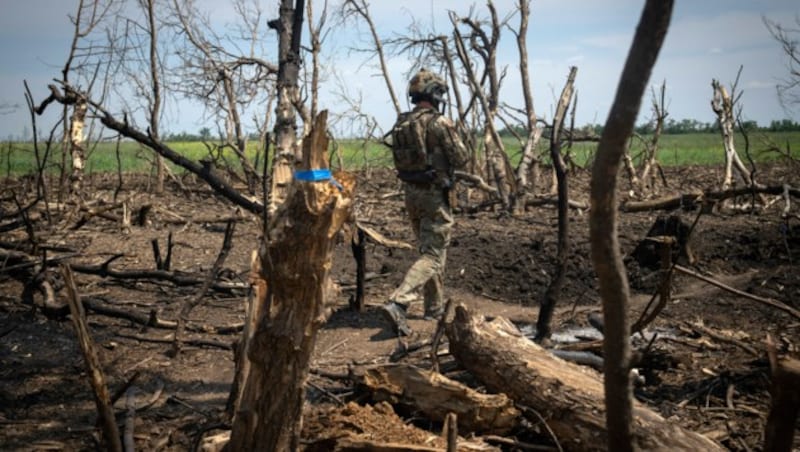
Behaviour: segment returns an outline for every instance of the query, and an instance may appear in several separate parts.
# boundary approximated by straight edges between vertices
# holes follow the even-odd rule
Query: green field
[[[724,149],[719,134],[662,135],[659,145],[659,159],[664,166],[698,165],[716,165],[724,163]],[[124,172],[147,172],[152,170],[153,152],[133,141],[97,143],[90,148],[87,169],[88,173],[116,172],[120,166]],[[367,166],[373,167],[390,166],[391,158],[388,148],[379,143],[356,140],[338,140],[331,145],[331,167],[337,168],[341,165],[346,169],[358,169]],[[38,165],[33,143],[0,142],[0,177],[4,177],[35,172]],[[770,161],[780,158],[776,153],[766,151],[771,143],[785,149],[793,149],[793,156],[800,157],[800,132],[779,132],[771,133],[753,132],[750,137],[749,151],[755,161],[760,162]],[[193,160],[198,160],[212,155],[202,142],[168,142],[172,149]],[[59,145],[55,145],[48,151],[40,142],[38,152],[40,161],[48,154],[45,168],[50,172],[58,172],[62,161]],[[577,143],[569,150],[575,162],[585,166],[596,152],[597,143]],[[513,164],[519,161],[520,143],[507,137],[505,145]],[[231,162],[234,166],[238,165],[235,155],[229,150],[221,153],[215,152],[214,157]],[[736,145],[741,156],[745,160],[745,140],[738,135]],[[257,153],[257,143],[252,142],[247,152],[248,159],[255,160]],[[641,152],[641,144],[635,143],[632,149],[634,157]],[[540,151],[546,156],[547,142],[540,142]],[[263,165],[263,155],[258,159]]]
[[[699,133],[689,134],[662,135],[659,141],[659,161],[665,166],[704,165],[717,165],[724,164],[724,148],[720,134]],[[788,144],[793,156],[800,158],[800,132],[755,132],[750,134],[748,147],[742,135],[736,135],[735,146],[742,159],[747,160],[746,149],[756,162],[772,161],[780,158],[777,153],[767,151],[773,144],[785,150]],[[573,155],[573,159],[578,165],[585,166],[591,160],[596,151],[597,143],[577,143],[568,151]],[[516,162],[514,150],[518,153],[519,145],[516,141],[506,140],[506,148],[512,150],[512,162]],[[635,141],[631,149],[634,158],[640,154],[643,148],[641,142]],[[549,143],[540,142],[540,147],[545,150]],[[568,152],[565,148],[561,152]]]

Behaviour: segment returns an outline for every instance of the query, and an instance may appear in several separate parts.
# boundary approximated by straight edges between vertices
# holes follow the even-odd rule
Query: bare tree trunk
[[[520,61],[521,80],[525,104],[528,135],[522,153],[522,157],[516,172],[516,177],[518,184],[515,200],[519,201],[519,198],[524,197],[529,187],[535,189],[538,177],[528,178],[531,173],[531,166],[536,167],[532,176],[538,176],[538,171],[539,160],[536,155],[536,147],[542,135],[543,129],[538,127],[531,88],[528,64],[527,35],[530,0],[519,0],[520,26],[516,35]],[[517,206],[524,208],[524,198],[521,202],[517,202]]]
[[[625,170],[629,178],[629,181],[631,193],[635,194],[639,192],[639,188],[641,185],[636,168],[630,153],[631,143],[630,139],[627,144],[622,158]]]
[[[259,176],[246,154],[247,140],[242,127],[242,123],[238,108],[236,94],[234,89],[233,82],[230,72],[226,67],[220,71],[223,78],[223,85],[226,99],[228,103],[228,108],[229,114],[227,118],[228,125],[227,138],[233,141],[231,145],[241,164],[244,173],[248,191],[251,195],[256,193],[259,183]]]
[[[307,0],[306,10],[307,12],[307,20],[309,35],[311,59],[312,63],[311,67],[310,102],[311,106],[308,114],[312,118],[316,117],[318,113],[319,95],[320,67],[320,53],[322,49],[322,39],[321,39],[323,28],[327,19],[327,1],[323,2],[323,10],[316,26],[314,23],[313,0]]]
[[[659,97],[653,89],[652,93],[652,105],[653,117],[650,122],[654,125],[652,135],[648,140],[638,134],[633,135],[642,143],[643,149],[639,163],[640,167],[638,171],[631,155],[633,140],[629,141],[623,156],[624,166],[630,180],[631,196],[643,197],[647,194],[655,193],[657,173],[660,169],[658,158],[659,142],[668,113],[665,108],[665,102],[666,82],[662,82]]]
[[[564,122],[572,96],[577,67],[572,66],[567,81],[561,94],[555,115],[551,137],[550,152],[554,170],[557,178],[558,196],[558,231],[557,262],[552,279],[546,290],[537,321],[537,327],[536,340],[540,341],[549,338],[551,333],[550,325],[555,306],[560,298],[566,272],[569,244],[568,219],[568,211],[569,191],[566,170],[561,153],[561,136]]]
[[[750,174],[738,155],[735,148],[734,139],[735,122],[734,109],[736,101],[724,86],[720,85],[719,81],[712,79],[712,86],[714,93],[713,99],[711,103],[712,108],[717,115],[720,126],[725,152],[725,174],[722,186],[723,191],[732,187],[733,183],[733,171],[735,167],[737,173],[743,180],[747,186],[753,185]]]
[[[371,17],[369,10],[369,4],[364,0],[345,0],[342,6],[345,10],[349,7],[357,14],[362,17],[368,26],[375,45],[375,49],[380,65],[382,74],[391,98],[396,114],[399,116],[402,110],[389,75],[389,70],[386,62],[382,43]]]
[[[510,163],[504,149],[503,143],[494,124],[498,102],[498,88],[495,64],[496,47],[499,39],[499,25],[493,5],[490,1],[488,5],[492,16],[492,34],[491,38],[486,35],[477,23],[468,18],[458,19],[455,14],[451,12],[450,19],[454,26],[455,41],[457,53],[466,73],[469,84],[474,95],[480,103],[483,113],[484,125],[484,148],[491,176],[495,181],[504,210],[510,209],[510,196],[516,192],[516,183]],[[481,47],[489,83],[488,94],[484,92],[474,71],[464,43],[464,39],[457,25],[459,21],[470,26],[474,33],[480,37]]]
[[[254,334],[245,346],[250,364],[249,374],[245,376],[241,399],[234,420],[229,451],[269,450],[297,450],[306,377],[318,330],[326,322],[325,305],[330,286],[329,274],[335,235],[350,214],[355,180],[351,175],[339,174],[336,179],[341,189],[328,180],[312,182],[295,180],[290,187],[290,195],[278,211],[269,226],[272,239],[263,243],[260,251],[261,279],[269,282],[263,306],[256,310],[261,312]],[[314,124],[313,132],[304,142],[304,170],[327,168],[327,138],[325,128],[327,112],[323,111]]]
[[[78,50],[78,43],[81,38],[84,37],[93,29],[97,22],[91,21],[87,24],[82,24],[81,20],[84,16],[84,10],[90,7],[97,8],[98,1],[94,0],[91,5],[86,5],[85,0],[79,0],[77,9],[75,15],[71,17],[74,25],[74,29],[69,54],[62,70],[62,83],[69,83],[69,76],[72,68],[72,64]],[[66,187],[67,161],[67,152],[72,153],[71,139],[72,135],[71,130],[71,126],[68,122],[68,106],[63,104],[63,132],[61,168],[59,177],[58,196],[59,203],[63,200],[63,193]],[[75,169],[73,156],[73,175]],[[93,14],[92,18],[100,18]]]
[[[645,142],[645,152],[643,159],[640,182],[638,189],[641,193],[647,190],[652,194],[655,190],[656,186],[656,172],[659,168],[658,157],[659,143],[660,137],[663,131],[664,123],[668,115],[666,108],[665,100],[666,82],[663,82],[660,88],[660,94],[658,98],[653,91],[653,97],[652,108],[654,116],[655,127],[652,136],[649,141]]]
[[[70,313],[82,353],[87,366],[96,405],[100,419],[98,423],[101,424],[106,447],[113,452],[122,451],[122,444],[105,378],[95,346],[88,329],[84,309],[74,281],[71,269],[68,265],[62,265],[62,272],[67,290]]]
[[[251,287],[245,305],[245,317],[242,335],[236,345],[234,359],[235,363],[234,376],[226,407],[226,415],[228,420],[232,420],[238,411],[242,398],[245,378],[249,375],[251,362],[248,358],[248,348],[252,343],[252,339],[262,315],[264,309],[268,310],[267,301],[267,280],[263,274],[258,250],[253,250],[251,257],[249,280]]]
[[[159,140],[159,125],[161,105],[161,89],[159,73],[158,52],[158,38],[157,27],[155,22],[154,5],[154,0],[147,0],[146,4],[147,10],[150,39],[149,57],[150,59],[150,69],[152,96],[150,108],[150,133],[155,140]],[[156,176],[155,193],[159,194],[163,193],[164,187],[165,170],[163,157],[159,155],[155,155],[157,175]]]
[[[441,44],[443,58],[447,66],[450,79],[453,96],[456,100],[455,104],[457,112],[457,121],[455,121],[457,129],[461,135],[462,140],[470,153],[470,157],[468,166],[468,170],[473,172],[477,170],[476,157],[476,149],[475,136],[465,124],[466,113],[464,107],[459,84],[458,76],[448,42],[448,37],[443,35],[438,37]]]
[[[608,428],[608,449],[616,451],[633,451],[632,436],[632,389],[630,375],[631,359],[630,340],[630,326],[628,317],[629,291],[625,268],[621,257],[617,231],[617,204],[616,199],[617,177],[622,156],[639,111],[641,100],[670,22],[673,0],[648,0],[645,5],[636,32],[598,148],[591,179],[590,238],[593,264],[597,275],[606,326],[604,345],[604,382],[606,406],[606,420]]]
[[[70,176],[70,191],[73,196],[82,196],[82,186],[84,174],[85,160],[85,143],[83,130],[85,125],[85,119],[87,111],[87,103],[84,97],[81,96],[75,104],[73,108],[73,113],[70,118],[70,151],[72,164],[72,168]]]
[[[275,143],[270,204],[268,210],[272,215],[286,199],[298,157],[297,132],[295,105],[299,98],[298,84],[300,61],[300,46],[303,16],[304,0],[296,0],[296,6],[292,6],[292,0],[281,0],[280,18],[270,22],[270,26],[279,32],[279,64],[277,88],[278,94],[278,103],[276,109],[276,119],[274,129]]]

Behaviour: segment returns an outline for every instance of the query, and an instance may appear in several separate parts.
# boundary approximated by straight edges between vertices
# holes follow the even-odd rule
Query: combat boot
[[[441,305],[434,307],[426,307],[424,314],[424,320],[439,320],[444,313],[444,309]]]
[[[381,312],[386,319],[392,326],[394,333],[400,336],[409,336],[412,334],[412,330],[408,325],[406,317],[406,307],[398,303],[391,301],[389,301],[381,307]]]

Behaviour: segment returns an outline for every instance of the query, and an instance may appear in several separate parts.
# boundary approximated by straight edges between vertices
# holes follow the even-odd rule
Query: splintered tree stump
[[[498,318],[490,322],[469,313],[462,304],[456,307],[455,319],[447,326],[450,349],[456,359],[491,391],[505,393],[517,403],[530,407],[540,413],[565,450],[606,450],[608,435],[606,424],[602,375],[591,369],[561,360],[521,334],[508,320]],[[633,424],[632,428],[634,448],[644,450],[689,450],[720,451],[724,450],[719,444],[704,436],[670,423],[653,411],[636,402],[633,409]]]
[[[352,175],[336,174],[334,180],[302,180],[297,176],[288,188],[286,200],[272,217],[259,251],[261,278],[267,284],[267,295],[256,301],[264,304],[253,310],[260,316],[255,321],[256,328],[251,337],[244,337],[246,357],[250,362],[248,374],[242,377],[243,387],[233,422],[233,428],[228,451],[272,450],[297,450],[306,379],[310,360],[319,328],[326,322],[326,300],[331,286],[329,278],[335,237],[345,221],[350,217],[356,180]],[[310,136],[304,139],[302,170],[327,169],[326,111],[317,117]]]
[[[427,418],[436,422],[444,422],[448,414],[456,414],[461,433],[472,432],[504,434],[516,425],[520,411],[514,407],[513,401],[503,394],[482,394],[437,372],[422,369],[415,366],[398,364],[355,369],[354,378],[359,386],[369,391],[376,402],[386,401],[395,404],[406,404],[423,413]]]

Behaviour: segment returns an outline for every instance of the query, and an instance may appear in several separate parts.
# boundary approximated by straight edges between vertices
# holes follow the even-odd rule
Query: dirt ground
[[[649,329],[659,332],[639,367],[644,379],[635,389],[637,399],[687,429],[707,434],[731,450],[760,450],[769,402],[769,368],[763,342],[768,334],[777,341],[781,352],[798,355],[800,321],[778,309],[733,294],[683,274],[675,274],[670,302]],[[224,430],[220,423],[233,375],[233,344],[237,333],[207,334],[196,327],[231,327],[243,321],[245,296],[238,291],[212,290],[191,313],[186,345],[176,358],[168,354],[173,332],[90,310],[87,319],[112,395],[134,378],[131,389],[115,403],[120,425],[126,420],[126,400],[137,408],[133,421],[137,450],[192,450],[201,436]],[[319,334],[308,385],[303,443],[308,450],[327,450],[337,437],[348,437],[442,447],[441,423],[366,398],[336,376],[353,366],[387,362],[399,344],[377,311],[413,260],[416,252],[367,242],[366,313],[351,312],[347,301],[354,295],[355,265],[349,242],[342,240],[336,247],[332,278],[341,286],[332,316]],[[97,449],[96,411],[85,364],[69,317],[46,316],[22,299],[24,271],[9,270],[0,262],[0,451]],[[59,216],[49,225],[40,212],[33,232],[51,257],[62,256],[71,264],[98,265],[121,253],[109,266],[115,270],[154,270],[151,240],[158,239],[163,254],[170,231],[174,241],[171,269],[202,278],[214,262],[222,242],[226,217],[237,215],[233,207],[213,195],[207,187],[187,179],[184,189],[169,183],[169,192],[159,198],[147,192],[146,179],[129,176],[117,198],[128,200],[135,215],[143,205],[150,205],[146,225],[123,228],[109,217],[95,216],[79,226],[80,215]],[[457,212],[446,276],[449,297],[486,316],[504,316],[528,332],[537,321],[538,307],[555,267],[557,212],[551,205],[513,216],[485,210],[473,213],[464,208]],[[780,217],[786,203],[779,200],[764,210],[749,213],[730,209],[701,215],[690,240],[697,261],[693,269],[740,290],[780,301],[800,310],[800,221],[793,205],[789,219]],[[175,320],[182,305],[196,296],[198,285],[179,286],[170,282],[103,277],[75,272],[81,297],[95,304],[165,320]],[[570,211],[571,242],[566,282],[552,326],[556,333],[589,332],[588,313],[600,311],[588,240],[587,212]],[[360,174],[357,211],[363,222],[389,238],[412,242],[396,180],[389,171]],[[657,276],[628,257],[659,215],[674,213],[690,225],[699,212],[695,211],[622,213],[619,238],[630,270],[634,321],[655,291]],[[245,282],[251,253],[258,240],[259,223],[245,217],[237,223],[232,250],[223,267],[228,282]],[[721,168],[666,168],[669,187],[660,189],[665,194],[719,186]],[[800,185],[800,174],[781,166],[761,167],[757,176],[763,183]],[[5,213],[17,210],[9,195],[32,191],[29,180],[1,180]],[[95,196],[110,205],[116,185],[115,177],[92,176],[88,181]],[[436,324],[421,318],[421,307],[413,307],[409,323],[416,333],[407,343],[431,337]],[[570,179],[572,199],[588,202],[588,175],[578,170]],[[0,246],[25,250],[28,234],[21,228],[0,234]],[[542,446],[554,446],[553,438],[520,429],[507,437]],[[402,357],[403,361],[430,368],[429,347]],[[445,374],[459,374],[457,363],[450,362],[442,368]],[[505,445],[502,450],[525,450]],[[108,211],[121,216],[122,208]]]

